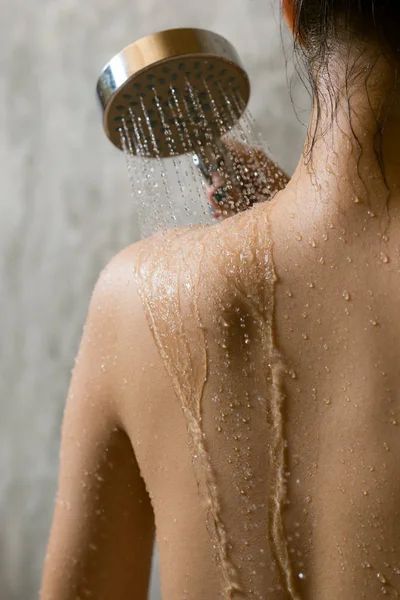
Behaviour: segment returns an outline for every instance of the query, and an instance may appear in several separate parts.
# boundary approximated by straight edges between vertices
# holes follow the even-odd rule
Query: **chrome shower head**
[[[247,104],[250,93],[249,79],[233,46],[220,35],[200,29],[188,28],[167,30],[145,37],[126,47],[105,66],[98,80],[97,92],[103,112],[103,126],[111,142],[119,149],[123,149],[122,135],[139,138],[135,122],[140,122],[141,153],[150,157],[164,157],[198,151],[202,147],[213,143],[233,127],[240,117]],[[137,146],[132,144],[132,153],[138,153]],[[231,102],[233,97],[239,102]]]

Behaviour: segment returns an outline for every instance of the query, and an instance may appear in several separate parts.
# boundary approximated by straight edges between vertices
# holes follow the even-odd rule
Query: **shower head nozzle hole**
[[[138,90],[142,87],[141,86],[140,83],[137,82],[133,84],[133,87]]]
[[[165,85],[166,81],[166,79],[164,78],[159,78],[158,81],[161,85]]]
[[[124,93],[123,96],[124,99],[129,100],[133,99],[132,95],[130,94]]]
[[[185,65],[184,63],[180,63],[178,66],[179,71],[180,70],[184,70],[185,69]]]
[[[168,67],[164,66],[162,69],[162,71],[164,74],[168,74],[170,73],[170,69]]]
[[[126,109],[126,107],[121,105],[117,105],[119,106],[116,106],[116,109],[120,111],[125,111]]]
[[[214,76],[213,74],[209,74],[206,78],[206,81],[209,82],[214,80]]]

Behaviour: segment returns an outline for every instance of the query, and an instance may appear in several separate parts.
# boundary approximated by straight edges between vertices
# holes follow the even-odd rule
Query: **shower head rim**
[[[103,68],[97,82],[97,94],[103,113],[103,126],[107,136],[116,147],[121,150],[121,141],[114,122],[110,122],[109,113],[116,99],[122,96],[127,87],[137,78],[148,70],[163,64],[181,60],[198,59],[205,61],[215,61],[226,64],[240,75],[241,89],[243,99],[246,105],[250,95],[250,83],[246,72],[235,49],[230,42],[220,35],[200,28],[176,28],[155,33],[145,36],[126,46],[109,61]]]

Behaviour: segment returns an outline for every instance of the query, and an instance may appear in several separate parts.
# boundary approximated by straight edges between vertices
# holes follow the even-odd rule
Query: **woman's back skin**
[[[153,239],[136,244],[119,255],[104,272],[95,291],[67,405],[59,495],[41,598],[87,597],[145,599],[152,539],[152,514],[154,510],[160,561],[163,599],[235,597],[279,599],[375,599],[383,593],[396,598],[400,587],[400,558],[399,403],[398,349],[400,342],[397,301],[399,295],[398,232],[400,221],[398,211],[394,211],[385,248],[379,234],[382,228],[377,218],[369,217],[363,232],[362,202],[353,204],[361,212],[348,219],[312,219],[293,208],[302,204],[292,191],[302,188],[293,181],[273,199],[212,228],[169,234],[169,256],[161,263],[163,242]],[[181,406],[195,413],[200,396],[204,445],[213,473],[207,484],[202,481],[196,426],[188,447],[187,424],[195,422]],[[200,291],[196,310],[190,293],[176,292],[180,268],[182,289],[188,273]],[[272,330],[265,325],[272,306],[262,314],[256,309],[272,297],[274,305]],[[279,411],[279,394],[271,386],[271,375],[286,393]],[[271,286],[270,255],[274,260],[278,280]],[[282,494],[278,473],[287,480],[287,495]],[[222,525],[218,533],[211,523],[216,514]],[[208,372],[202,393],[203,367],[208,359]],[[164,286],[170,292],[157,301],[157,293]],[[216,486],[213,494],[203,490],[211,481]],[[147,322],[138,290],[147,304]],[[150,284],[151,272],[163,280]],[[200,472],[200,495],[194,474]],[[211,511],[206,501],[219,505]],[[157,345],[150,330],[159,334]],[[267,336],[273,330],[276,344]],[[140,278],[132,275],[135,264]],[[136,460],[123,431],[128,435]],[[252,353],[246,354],[245,339]]]
[[[375,600],[382,595],[397,598],[400,592],[400,480],[398,474],[400,451],[399,295],[400,174],[398,169],[399,111],[396,106],[383,139],[389,199],[372,147],[373,128],[365,102],[360,102],[353,132],[340,112],[331,132],[315,144],[313,169],[302,157],[290,184],[272,199],[213,227],[174,231],[135,244],[118,255],[104,271],[95,289],[73,377],[64,418],[59,491],[42,586],[42,600],[88,598],[109,600],[146,598],[155,524],[160,561],[163,600],[231,598],[274,600]],[[360,160],[352,136],[355,130],[364,147]]]

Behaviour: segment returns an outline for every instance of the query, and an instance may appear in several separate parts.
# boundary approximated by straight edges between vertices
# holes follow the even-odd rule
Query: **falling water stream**
[[[272,333],[274,272],[268,222],[261,227],[255,210],[240,233],[242,241],[240,267],[235,266],[233,239],[223,242],[216,238],[210,240],[210,224],[215,222],[209,207],[203,178],[194,166],[193,154],[200,155],[209,172],[216,171],[224,178],[225,189],[238,191],[248,206],[257,201],[253,177],[267,199],[273,191],[283,187],[283,175],[278,169],[269,173],[256,150],[263,148],[253,119],[242,98],[236,94],[219,90],[225,102],[217,104],[205,80],[207,103],[199,98],[194,87],[187,80],[186,97],[170,87],[170,107],[181,143],[187,154],[178,155],[174,138],[155,89],[154,102],[160,118],[171,158],[161,158],[147,109],[142,100],[141,111],[130,111],[130,123],[123,121],[120,132],[143,238],[153,234],[151,252],[143,251],[137,265],[136,277],[138,288],[153,335],[172,381],[186,419],[192,457],[201,498],[206,508],[207,524],[215,554],[225,582],[224,596],[264,599],[263,577],[259,575],[269,569],[278,589],[286,589],[297,599],[281,518],[281,507],[284,500],[284,455],[280,381],[283,370],[282,361],[275,347]],[[227,462],[224,477],[229,473],[231,503],[238,506],[243,517],[240,548],[235,548],[230,533],[232,526],[231,517],[224,519],[219,485],[220,475],[214,465],[215,456],[221,451],[221,442]],[[221,332],[218,346],[205,323],[202,302],[206,275],[204,265],[214,265],[215,301],[226,315],[212,325]],[[238,142],[251,149],[247,160],[232,154],[221,163],[219,146],[204,114],[205,106],[210,110],[227,144]],[[254,463],[258,458],[251,452],[254,433],[261,435],[266,427],[271,428],[265,447],[265,467],[269,470],[268,489],[263,482],[254,483]],[[229,348],[233,342],[232,333],[238,323],[248,366],[241,375],[242,385],[230,376],[232,359]],[[213,417],[212,429],[219,434],[215,443],[205,427],[205,405]],[[252,350],[268,361],[260,369],[261,377],[256,376],[256,361],[252,361]],[[206,388],[210,376],[217,376],[222,385],[211,393]],[[229,297],[232,280],[235,286],[232,301],[223,306],[225,289]],[[265,422],[251,423],[255,410],[263,415]],[[257,236],[260,253],[255,256],[251,244]],[[257,528],[265,529],[265,540],[254,534]],[[224,256],[224,270],[218,270],[217,263],[220,256]],[[254,501],[252,488],[258,488],[259,503]],[[227,120],[238,123],[227,133]],[[227,410],[220,407],[226,397],[230,398]],[[186,125],[189,120],[192,136]]]

